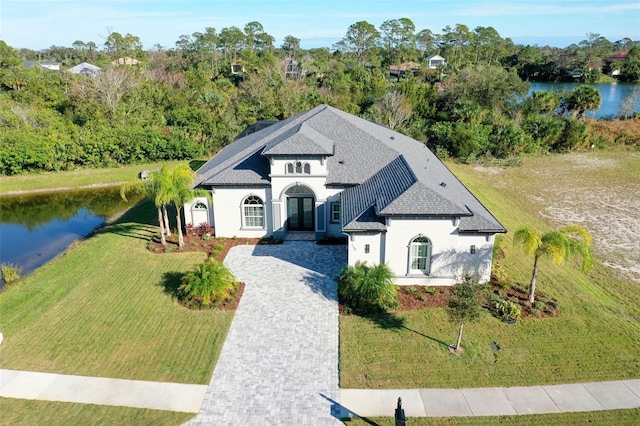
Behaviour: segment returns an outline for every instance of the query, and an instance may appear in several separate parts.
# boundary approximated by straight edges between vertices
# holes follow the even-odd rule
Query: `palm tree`
[[[166,173],[166,167],[163,166],[160,172],[153,172],[144,180],[136,180],[124,183],[120,188],[120,195],[125,201],[127,193],[135,193],[140,194],[153,201],[157,209],[161,240],[162,245],[166,245],[166,237],[168,230],[168,223],[163,215],[163,210],[166,215],[166,201],[161,196],[163,189],[163,173]]]
[[[196,189],[192,187],[195,174],[188,164],[184,163],[177,166],[170,170],[170,182],[162,196],[162,200],[170,201],[176,207],[176,217],[179,247],[184,247],[184,242],[180,212],[182,207],[187,203],[197,197],[205,197],[210,198],[209,194],[206,190]]]
[[[601,102],[601,97],[597,89],[593,87],[585,85],[582,85],[572,90],[561,102],[561,109],[577,118],[582,118],[586,111],[594,111],[600,108]]]
[[[591,237],[587,230],[577,225],[573,225],[562,229],[558,231],[551,231],[541,236],[534,230],[526,226],[519,228],[514,235],[513,239],[514,243],[520,245],[527,254],[534,256],[534,262],[529,291],[529,303],[535,303],[535,292],[536,280],[538,272],[538,262],[541,257],[550,257],[553,263],[558,264],[562,263],[573,254],[577,254],[581,257],[582,265],[582,272],[587,272],[592,263],[592,258],[590,250],[591,242]]]

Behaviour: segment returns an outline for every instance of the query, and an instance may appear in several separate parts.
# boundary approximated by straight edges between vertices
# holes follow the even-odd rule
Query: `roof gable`
[[[322,134],[313,128],[310,124],[305,122],[292,126],[269,141],[263,150],[262,155],[319,155],[326,156],[333,155],[334,151],[334,145],[332,141]]]

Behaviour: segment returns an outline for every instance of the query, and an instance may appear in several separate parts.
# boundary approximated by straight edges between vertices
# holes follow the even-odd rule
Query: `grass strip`
[[[111,168],[83,169],[61,172],[48,172],[0,177],[0,194],[23,192],[34,192],[78,188],[96,186],[103,186],[116,185],[137,178],[142,170],[158,170],[163,164],[172,165],[179,163],[175,162],[161,162],[132,165]]]
[[[195,414],[156,410],[111,406],[46,401],[0,398],[0,425],[41,425],[56,426],[79,425],[109,426],[116,425],[180,425],[193,418]]]

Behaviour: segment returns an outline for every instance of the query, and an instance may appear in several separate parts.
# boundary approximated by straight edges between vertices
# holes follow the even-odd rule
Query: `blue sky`
[[[598,33],[613,42],[625,37],[640,41],[640,0],[440,0],[317,0],[267,0],[261,1],[233,0],[0,0],[0,38],[15,48],[43,49],[53,45],[70,46],[76,40],[93,41],[101,47],[108,32],[130,33],[140,38],[146,49],[158,44],[172,49],[180,35],[203,31],[207,27],[221,28],[235,26],[242,29],[247,22],[258,21],[264,26],[266,32],[274,36],[278,47],[285,36],[289,34],[301,39],[302,48],[329,47],[343,37],[349,25],[362,20],[368,21],[378,27],[384,20],[408,17],[415,23],[417,31],[427,28],[439,34],[446,25],[465,24],[471,29],[480,26],[493,26],[504,38],[509,37],[517,43],[559,46],[563,47],[587,38],[587,32]]]

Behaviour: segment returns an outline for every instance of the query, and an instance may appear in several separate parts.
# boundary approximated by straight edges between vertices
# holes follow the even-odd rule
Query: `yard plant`
[[[234,276],[228,268],[220,262],[213,260],[209,260],[197,266],[183,277],[182,282],[178,290],[179,297],[189,306],[210,307],[214,307],[229,297],[237,286],[237,283]]]
[[[520,244],[526,253],[534,256],[534,264],[529,289],[529,302],[533,304],[535,301],[535,294],[536,284],[539,267],[539,260],[543,257],[550,257],[554,264],[558,264],[562,263],[572,255],[579,255],[582,262],[582,271],[587,272],[592,264],[592,256],[590,251],[591,241],[591,237],[588,231],[582,227],[573,224],[558,231],[553,231],[540,235],[530,227],[524,226],[518,229],[515,233],[513,239],[515,244]]]
[[[451,321],[460,324],[457,342],[454,348],[456,353],[460,353],[464,322],[475,322],[479,318],[481,306],[478,296],[480,289],[477,281],[470,275],[465,275],[462,282],[454,287],[448,305],[448,311]]]
[[[343,269],[338,280],[338,291],[343,303],[358,313],[363,314],[385,311],[397,305],[397,297],[396,288],[392,282],[393,274],[387,265],[383,264],[379,264],[371,266],[364,262],[357,261],[354,266],[348,266]]]

